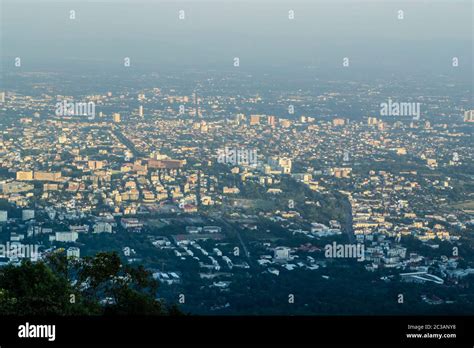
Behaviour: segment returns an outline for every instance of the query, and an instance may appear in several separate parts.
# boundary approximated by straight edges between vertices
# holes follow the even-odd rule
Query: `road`
[[[123,135],[120,129],[115,128],[111,130],[117,138],[131,151],[136,158],[146,157],[144,156],[146,155],[142,152],[137,150],[135,146],[127,137]]]
[[[216,220],[223,224],[229,231],[234,231],[237,236],[241,245],[245,255],[249,262],[249,266],[251,266],[251,263],[250,254],[238,230],[224,219],[225,218],[218,217],[220,218],[216,218]]]
[[[356,239],[354,233],[353,226],[352,209],[351,205],[349,201],[346,196],[346,198],[344,201],[345,210],[346,214],[346,218],[344,231],[347,235],[350,243],[355,243]]]

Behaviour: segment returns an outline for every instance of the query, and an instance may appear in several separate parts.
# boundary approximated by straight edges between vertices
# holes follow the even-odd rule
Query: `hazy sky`
[[[265,66],[290,70],[309,65],[330,69],[342,66],[342,57],[349,57],[351,65],[369,68],[385,67],[394,70],[450,67],[452,57],[459,57],[461,68],[472,74],[473,4],[472,0],[420,1],[415,0],[405,1],[271,1],[258,0],[248,1],[97,1],[43,1],[1,0],[1,55],[3,68],[8,71],[13,65],[13,57],[21,57],[24,68],[39,66],[51,68],[58,67],[75,68],[83,64],[99,67],[112,66],[123,66],[123,57],[130,57],[132,65],[159,67],[173,66],[200,67],[232,67],[234,57],[239,57],[242,68]],[[295,20],[288,20],[288,10],[295,10]],[[185,20],[178,20],[178,13],[181,9],[185,11]],[[69,10],[76,10],[76,20],[69,19]],[[404,10],[404,20],[397,19],[398,10]]]

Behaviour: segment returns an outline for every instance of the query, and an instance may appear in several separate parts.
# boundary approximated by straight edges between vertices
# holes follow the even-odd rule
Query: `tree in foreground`
[[[38,262],[24,261],[18,266],[10,265],[0,268],[0,315],[177,315],[181,314],[176,305],[168,306],[156,298],[158,283],[146,269],[142,266],[135,267],[123,264],[117,253],[113,252],[103,252],[91,257],[85,257],[81,259],[67,258],[64,252],[53,252],[45,260]]]

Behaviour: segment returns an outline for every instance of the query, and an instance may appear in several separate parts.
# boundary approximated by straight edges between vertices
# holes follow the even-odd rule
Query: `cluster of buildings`
[[[129,233],[145,237],[173,265],[170,271],[155,270],[154,277],[169,285],[180,284],[186,280],[184,266],[190,261],[198,265],[200,278],[209,285],[224,290],[228,288],[235,270],[255,268],[275,275],[296,269],[317,270],[328,265],[318,241],[348,237],[348,242],[364,244],[366,271],[397,270],[402,280],[453,284],[472,273],[472,268],[458,268],[458,255],[425,256],[422,251],[409,250],[404,244],[405,238],[413,238],[434,251],[443,242],[456,244],[473,225],[473,211],[450,204],[454,194],[459,201],[472,200],[472,194],[461,190],[470,173],[462,173],[474,162],[470,135],[473,110],[465,112],[463,122],[450,124],[439,122],[387,119],[377,115],[355,120],[338,115],[333,117],[294,115],[294,111],[278,115],[237,110],[235,98],[208,96],[181,96],[154,88],[135,95],[109,93],[84,98],[105,109],[114,105],[133,104],[133,110],[99,111],[95,119],[78,119],[49,115],[49,105],[56,99],[45,96],[40,101],[13,94],[7,94],[6,104],[10,111],[19,112],[21,118],[4,127],[0,136],[0,199],[9,206],[0,209],[0,225],[9,242],[41,242],[43,252],[55,247],[64,248],[70,257],[80,257],[85,235]],[[308,218],[308,211],[322,210],[329,198],[347,202],[347,209],[338,211],[339,217],[325,216],[321,221]],[[320,200],[284,188],[285,179],[300,184]],[[167,232],[169,217],[180,219],[202,219],[201,223],[189,223]],[[308,103],[307,97],[287,97],[278,98],[277,105]],[[260,96],[249,96],[240,101],[246,105],[258,105],[266,99]],[[275,240],[268,224],[274,224],[288,234]],[[321,103],[332,102],[340,96],[330,93],[316,97]],[[243,232],[258,235],[251,245],[239,235]],[[307,244],[292,246],[291,239],[307,236]],[[134,255],[124,255],[141,261],[140,251],[134,246]],[[161,227],[156,229],[151,221],[159,219]],[[39,111],[28,114],[32,103]]]

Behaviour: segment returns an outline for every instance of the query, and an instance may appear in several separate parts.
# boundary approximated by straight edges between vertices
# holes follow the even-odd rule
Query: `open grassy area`
[[[474,208],[474,200],[469,200],[467,201],[466,201],[452,205],[453,207],[457,209],[468,210],[473,210]]]

